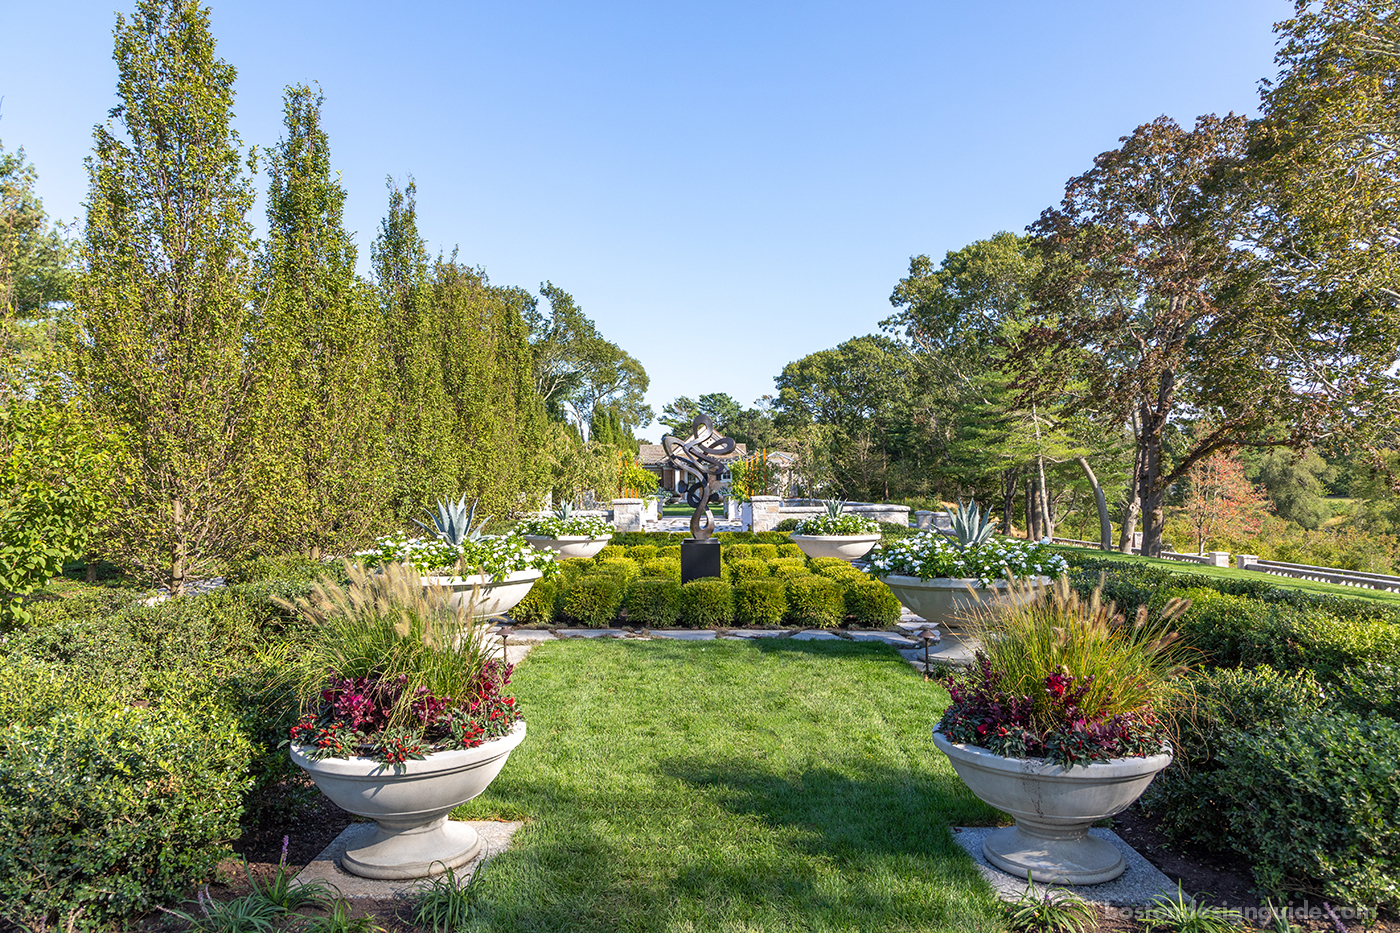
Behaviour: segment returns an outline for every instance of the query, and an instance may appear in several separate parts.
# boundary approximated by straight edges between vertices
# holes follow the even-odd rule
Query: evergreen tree
[[[394,472],[390,509],[400,520],[408,520],[436,497],[457,494],[463,459],[463,439],[454,432],[454,414],[444,389],[443,354],[434,341],[439,331],[433,315],[434,293],[428,254],[416,226],[416,187],[412,181],[402,190],[389,180],[390,204],[372,251],[382,321],[392,412],[389,423],[390,459]]]
[[[268,236],[260,261],[260,296],[249,342],[257,413],[249,437],[250,479],[253,484],[253,524],[263,547],[304,551],[353,545],[380,527],[390,489],[385,421],[387,388],[380,368],[378,322],[373,291],[354,274],[357,251],[343,224],[344,190],[332,176],[328,138],[321,125],[322,95],[303,85],[287,88],[284,100],[285,135],[269,159]]]
[[[239,548],[244,527],[237,444],[244,428],[247,395],[242,350],[252,280],[250,227],[245,217],[255,197],[231,123],[235,69],[216,56],[207,10],[193,0],[141,0],[130,20],[119,14],[114,35],[120,103],[95,131],[95,153],[88,161],[90,181],[82,270],[75,299],[83,341],[77,345],[77,378],[86,406],[105,434],[120,437],[125,448],[107,531],[114,554],[137,571],[180,592],[191,575],[210,571]]]

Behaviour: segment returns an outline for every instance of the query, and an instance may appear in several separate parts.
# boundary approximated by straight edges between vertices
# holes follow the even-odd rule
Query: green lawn
[[[507,931],[686,931],[992,931],[1004,928],[997,902],[947,828],[952,825],[997,823],[999,814],[973,798],[930,742],[931,728],[948,699],[942,689],[926,683],[890,648],[868,644],[777,641],[692,643],[576,640],[548,643],[534,650],[517,670],[514,686],[529,720],[530,735],[486,794],[456,812],[458,818],[527,818],[511,849],[484,869],[481,929]]]
[[[1055,550],[1064,553],[1071,561],[1097,559],[1147,564],[1182,573],[1198,573],[1205,576],[1266,582],[1284,588],[1325,595],[1364,599],[1400,606],[1400,593],[1296,579],[1231,568],[1217,568],[1187,562],[1157,559],[1065,545],[1054,545]]]

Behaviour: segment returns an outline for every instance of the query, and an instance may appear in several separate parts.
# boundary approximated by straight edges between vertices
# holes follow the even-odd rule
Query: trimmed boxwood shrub
[[[786,591],[788,606],[787,620],[794,625],[825,628],[836,628],[844,617],[844,606],[842,588],[831,579],[813,574],[805,574],[789,577],[786,582]]]
[[[796,530],[800,520],[795,518],[790,518],[780,521],[775,527],[775,531],[779,533],[790,533]]]
[[[807,567],[811,572],[822,575],[829,575],[828,572],[834,569],[841,572],[852,568],[850,563],[838,557],[815,557],[807,560]]]
[[[780,558],[790,558],[805,559],[805,555],[799,545],[789,542],[777,545],[777,556]]]
[[[682,549],[680,544],[658,547],[657,557],[663,559],[675,559],[679,561]]]
[[[594,572],[612,575],[619,579],[623,586],[640,577],[642,572],[641,567],[637,562],[627,558],[611,558],[604,560],[598,561]]]
[[[508,614],[512,621],[518,625],[547,626],[553,618],[557,588],[554,580],[540,579],[535,582],[527,594]]]
[[[863,627],[886,628],[898,622],[901,616],[902,606],[889,587],[882,582],[866,578],[853,581],[845,588],[843,596],[844,611],[854,624]]]
[[[767,562],[771,575],[781,577],[805,574],[809,573],[805,559],[789,558],[777,558]]]
[[[579,576],[562,589],[556,603],[557,612],[570,620],[587,627],[607,627],[612,623],[620,607],[624,593],[624,586],[617,576],[605,573],[595,573]]]
[[[734,582],[749,579],[764,578],[769,576],[769,564],[763,561],[750,559],[748,560],[739,560],[730,562],[729,566],[732,572]]]
[[[644,544],[631,547],[627,549],[626,556],[631,559],[636,561],[640,564],[644,564],[645,562],[656,558],[658,549],[656,545],[650,544]]]
[[[557,562],[561,575],[561,579],[568,582],[584,574],[593,572],[597,566],[592,558],[569,558]]]
[[[777,545],[770,543],[760,543],[751,545],[751,555],[753,559],[768,561],[777,558]]]
[[[659,577],[673,580],[679,584],[681,573],[681,565],[679,559],[671,558],[658,558],[645,562],[642,566],[643,577]]]
[[[33,929],[105,929],[153,906],[183,899],[194,884],[212,879],[216,863],[228,855],[227,840],[238,835],[253,746],[239,723],[239,714],[202,685],[179,694],[179,683],[144,707],[132,707],[120,695],[33,661],[0,661],[0,823],[0,901],[8,918]]]
[[[770,577],[755,577],[740,580],[734,587],[734,621],[739,625],[769,628],[781,625],[787,610],[786,588],[783,581]]]
[[[728,625],[733,619],[734,609],[733,588],[719,578],[705,578],[691,581],[681,586],[680,601],[680,623],[688,627],[703,628]]]
[[[594,561],[601,561],[609,559],[623,558],[627,556],[627,548],[619,544],[611,543],[602,548],[594,557]]]
[[[675,625],[680,615],[680,605],[681,587],[677,579],[654,577],[642,577],[628,587],[624,603],[628,625],[654,627],[666,627]]]
[[[750,544],[722,544],[721,549],[722,560],[727,563],[736,561],[753,559],[753,546]]]

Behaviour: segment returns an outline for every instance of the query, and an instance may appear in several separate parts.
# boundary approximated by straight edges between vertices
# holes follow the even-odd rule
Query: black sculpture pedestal
[[[695,579],[721,576],[721,545],[717,540],[711,539],[698,540],[690,538],[681,541],[681,580],[683,584]]]

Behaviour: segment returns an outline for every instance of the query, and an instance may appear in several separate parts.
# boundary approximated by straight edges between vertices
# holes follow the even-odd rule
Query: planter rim
[[[528,724],[522,719],[515,724],[507,735],[488,740],[473,748],[432,752],[421,760],[410,760],[398,765],[384,762],[363,756],[340,758],[311,759],[302,752],[307,746],[295,744],[289,746],[293,762],[303,769],[341,779],[360,779],[371,782],[378,782],[416,776],[436,775],[472,767],[482,762],[513,751],[525,738]]]
[[[882,535],[878,533],[873,533],[857,535],[812,535],[792,533],[788,536],[794,542],[801,540],[815,540],[848,543],[855,543],[869,541],[878,541]]]
[[[611,533],[597,536],[577,535],[554,536],[544,535],[522,535],[521,537],[528,541],[556,541],[570,543],[579,543],[603,540],[610,540],[613,535]]]
[[[902,574],[891,573],[879,576],[881,580],[905,586],[921,586],[946,588],[950,587],[980,589],[1008,589],[1008,582],[1003,579],[996,580],[989,586],[983,586],[979,578],[961,577],[957,578],[943,577],[925,578]],[[1029,578],[1018,578],[1017,582],[1032,581],[1038,585],[1049,585],[1050,577],[1042,575]]]
[[[957,759],[971,766],[985,770],[1020,776],[1031,776],[1042,780],[1072,782],[1095,780],[1130,779],[1163,770],[1172,762],[1174,755],[1169,751],[1144,757],[1116,758],[1067,768],[1044,759],[1032,758],[1008,758],[979,747],[953,742],[935,727],[933,731],[933,740],[936,747],[951,759]]]
[[[474,574],[466,576],[450,576],[443,574],[420,574],[423,585],[446,586],[464,585],[489,587],[507,583],[517,583],[541,578],[544,572],[538,569],[528,568],[512,572],[493,583],[486,574]]]

